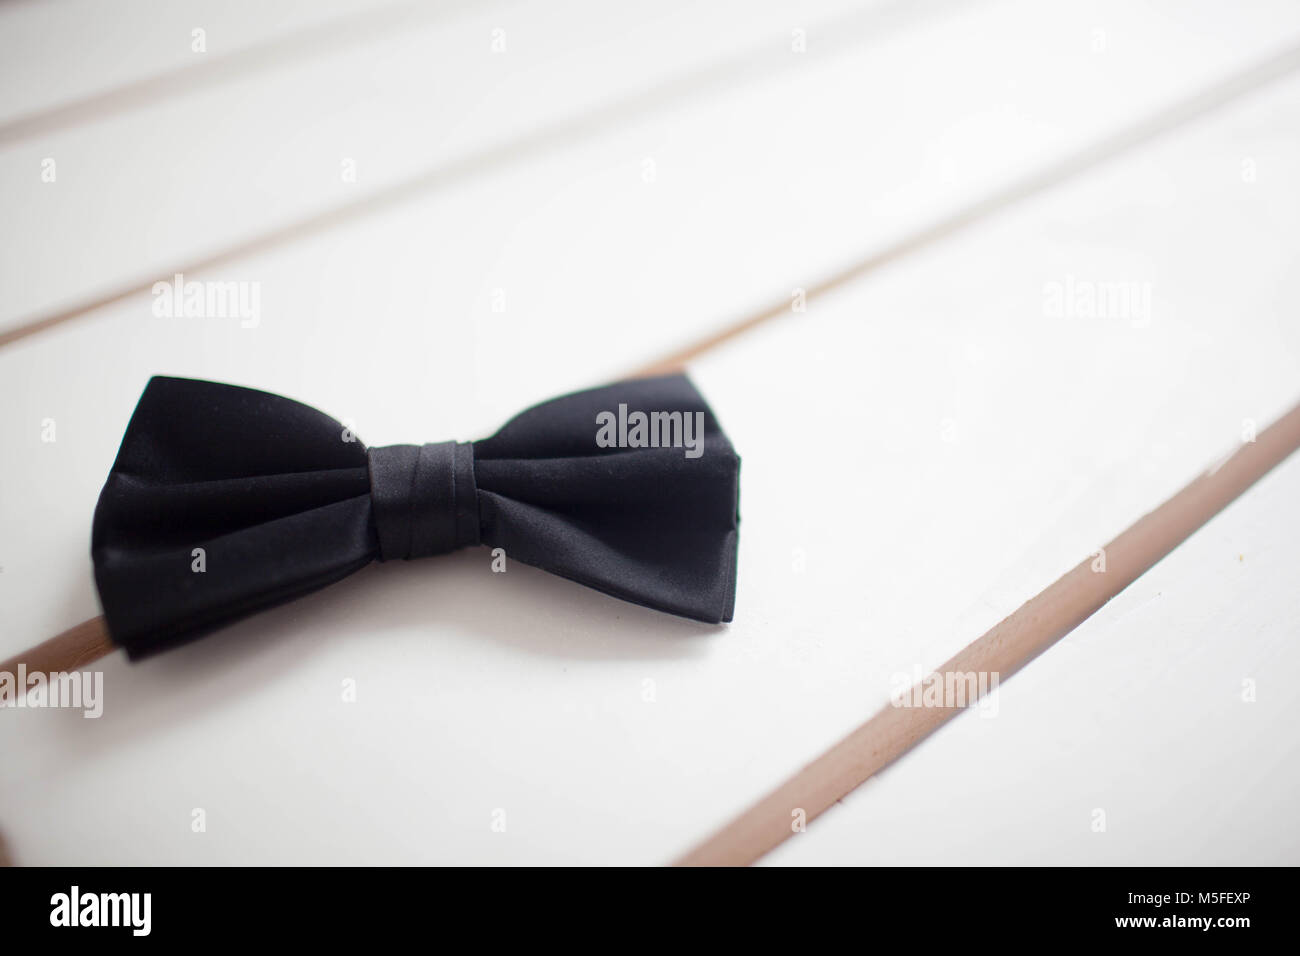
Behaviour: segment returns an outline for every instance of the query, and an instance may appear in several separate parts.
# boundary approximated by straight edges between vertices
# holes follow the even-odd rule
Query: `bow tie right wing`
[[[729,621],[733,614],[738,534],[739,459],[704,399],[684,375],[617,383],[548,401],[521,413],[490,438],[473,444],[483,543],[505,549],[507,556],[637,604],[711,623]]]

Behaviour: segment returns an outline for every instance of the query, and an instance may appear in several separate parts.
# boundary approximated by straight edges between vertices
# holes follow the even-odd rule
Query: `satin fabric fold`
[[[151,378],[137,406],[97,505],[91,540],[96,579],[109,636],[135,660],[147,656],[333,583],[378,558],[418,557],[476,543],[505,549],[507,556],[636,604],[711,623],[732,619],[738,530],[739,459],[706,403],[687,378],[680,375],[618,383],[554,399],[524,411],[482,442],[368,449],[333,418],[300,403],[263,391],[167,376]],[[699,457],[686,457],[681,447],[601,447],[597,442],[597,416],[620,408],[633,411],[703,414],[704,429]]]

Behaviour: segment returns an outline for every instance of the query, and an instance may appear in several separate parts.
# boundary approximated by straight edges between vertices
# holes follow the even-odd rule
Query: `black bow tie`
[[[636,604],[711,623],[732,619],[737,547],[739,460],[707,405],[688,379],[681,375],[623,382],[550,400],[523,412],[485,441],[366,448],[342,424],[310,407],[269,393],[217,383],[166,377],[151,378],[135,410],[95,511],[91,549],[108,635],[137,660],[337,581],[374,560],[422,557],[482,543],[505,551],[505,555]]]

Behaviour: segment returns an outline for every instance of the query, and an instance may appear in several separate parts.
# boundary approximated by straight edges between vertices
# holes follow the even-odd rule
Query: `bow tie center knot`
[[[472,443],[452,441],[419,445],[397,445],[369,448],[368,456],[372,509],[378,535],[381,560],[409,559],[444,553],[480,543],[480,529]]]

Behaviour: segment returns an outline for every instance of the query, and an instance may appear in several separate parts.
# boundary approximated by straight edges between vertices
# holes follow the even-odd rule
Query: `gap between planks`
[[[0,124],[0,148],[84,123],[94,122],[229,81],[245,79],[256,73],[277,70],[301,61],[320,58],[443,20],[469,10],[469,4],[461,4],[451,11],[405,1],[378,8],[371,7],[266,39],[210,59],[201,59],[187,66],[154,74],[109,89],[32,112]]]

